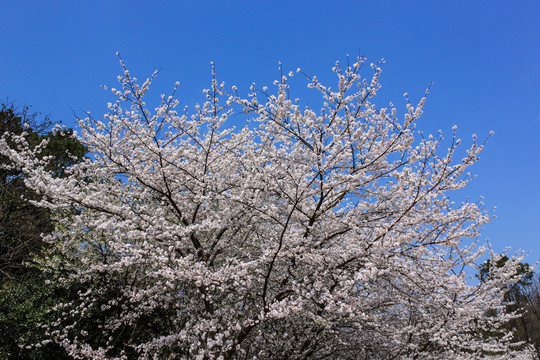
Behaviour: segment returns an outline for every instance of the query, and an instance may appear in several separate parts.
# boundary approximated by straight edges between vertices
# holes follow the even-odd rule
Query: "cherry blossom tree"
[[[491,219],[481,203],[452,201],[450,194],[470,182],[468,168],[477,161],[484,144],[473,143],[461,159],[455,127],[447,149],[441,134],[425,136],[415,128],[426,97],[415,106],[409,103],[403,117],[394,109],[375,106],[373,99],[379,88],[380,65],[372,63],[373,75],[365,79],[361,73],[363,60],[333,68],[338,80],[334,89],[307,75],[308,86],[322,97],[322,109],[311,109],[289,98],[291,73],[275,82],[275,91],[253,88],[245,99],[217,82],[214,70],[211,88],[205,91],[206,101],[189,112],[177,112],[178,99],[166,95],[154,110],[146,105],[145,96],[155,75],[140,85],[124,66],[119,89],[110,89],[117,98],[102,119],[80,119],[78,138],[93,155],[68,169],[63,179],[47,172],[49,158],[37,156],[42,147],[30,148],[22,136],[12,136],[16,148],[11,148],[3,137],[0,148],[27,177],[26,184],[45,197],[39,204],[56,213],[56,231],[45,239],[55,246],[42,265],[59,284],[77,293],[75,299],[57,305],[58,321],[44,326],[51,339],[64,346],[75,359],[381,359],[510,357],[518,355],[503,325],[516,315],[507,313],[502,301],[505,289],[518,280],[514,274],[521,258],[511,258],[479,285],[468,278],[488,249],[476,242],[481,227]],[[491,252],[492,262],[500,257]]]

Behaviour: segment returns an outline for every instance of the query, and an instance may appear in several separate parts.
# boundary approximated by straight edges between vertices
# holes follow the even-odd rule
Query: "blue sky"
[[[120,69],[115,53],[119,51],[134,75],[143,79],[156,69],[162,69],[154,87],[156,94],[169,91],[176,80],[181,82],[180,103],[190,105],[201,100],[201,90],[209,85],[211,60],[216,63],[218,78],[246,93],[250,84],[269,85],[279,76],[278,62],[283,61],[285,70],[301,69],[322,79],[332,79],[330,69],[336,60],[344,60],[346,55],[364,54],[370,62],[385,58],[379,103],[385,107],[390,100],[403,105],[403,93],[407,91],[414,102],[421,97],[429,83],[434,82],[418,128],[432,133],[440,129],[449,135],[453,124],[458,125],[458,135],[468,145],[474,132],[483,140],[491,130],[495,131],[473,172],[478,176],[465,192],[475,201],[483,195],[487,209],[495,208],[496,219],[485,227],[482,238],[489,238],[497,252],[508,246],[529,252],[528,263],[540,261],[540,142],[538,138],[540,131],[540,1],[366,1],[124,1],[100,0],[88,1],[27,1],[3,1],[0,6],[0,98],[27,105],[69,126],[75,125],[72,110],[82,116],[86,110],[99,117],[112,97],[99,86],[114,85]]]

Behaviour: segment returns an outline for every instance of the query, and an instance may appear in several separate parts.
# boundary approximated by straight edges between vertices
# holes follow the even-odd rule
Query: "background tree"
[[[523,333],[525,333],[529,343],[533,345],[536,352],[536,357],[540,360],[540,274],[536,274],[530,287],[527,288],[527,292],[525,294],[525,305],[523,306],[525,310],[523,317],[523,322],[520,324],[524,329]]]
[[[32,259],[40,255],[47,246],[41,236],[54,230],[51,210],[36,206],[30,202],[40,200],[41,196],[24,185],[25,176],[23,172],[11,166],[11,162],[6,156],[0,156],[0,328],[0,359],[38,359],[51,358],[58,359],[67,358],[65,351],[54,343],[38,348],[28,349],[24,346],[42,342],[44,338],[44,331],[38,324],[53,321],[48,313],[65,294],[65,290],[59,290],[44,283],[51,280],[32,263]],[[19,110],[12,104],[5,102],[0,107],[0,133],[23,136],[32,149],[46,139],[48,143],[43,150],[42,155],[51,157],[47,170],[55,176],[63,176],[65,168],[79,161],[85,154],[84,146],[72,138],[70,129],[63,132],[50,132],[52,124],[48,118],[40,119],[38,114],[30,112],[29,106]]]
[[[478,237],[480,227],[490,219],[480,204],[466,201],[456,205],[448,196],[468,183],[467,169],[476,162],[483,146],[475,143],[461,156],[458,150],[460,142],[454,134],[446,151],[440,150],[444,139],[416,133],[415,126],[426,98],[416,106],[409,103],[402,119],[395,109],[377,107],[371,102],[379,87],[380,66],[372,64],[374,75],[366,79],[360,75],[363,58],[343,68],[336,63],[337,84],[333,89],[308,76],[308,86],[322,96],[320,111],[304,107],[289,98],[289,74],[276,82],[277,92],[253,88],[247,99],[226,91],[214,78],[203,104],[195,106],[193,113],[177,114],[177,100],[163,95],[161,104],[150,111],[144,99],[152,78],[139,85],[124,67],[120,90],[110,89],[118,97],[102,120],[80,119],[80,140],[93,155],[70,167],[63,178],[49,171],[50,162],[22,136],[0,139],[0,151],[25,173],[27,186],[45,196],[39,204],[57,213],[57,230],[46,238],[55,251],[43,262],[48,271],[59,273],[57,286],[72,289],[80,285],[76,298],[57,305],[58,319],[49,325],[49,335],[75,357],[93,359],[157,358],[230,359],[273,358],[303,359],[474,358],[491,353],[503,359],[517,355],[510,334],[501,326],[513,318],[502,303],[505,292],[517,281],[514,275],[522,258],[509,258],[503,266],[492,269],[490,278],[478,284],[468,284],[466,273],[486,251],[467,239]],[[239,129],[227,126],[237,106],[249,115],[247,124]],[[481,334],[489,331],[500,334],[487,339]],[[495,316],[489,316],[484,309],[495,308]],[[501,258],[492,253],[491,262]]]
[[[524,347],[532,347],[535,353],[536,359],[540,359],[540,289],[539,284],[540,276],[534,273],[528,263],[520,263],[516,270],[516,276],[519,280],[509,287],[503,299],[505,305],[508,312],[517,312],[523,315],[511,320],[504,325],[507,330],[512,331],[515,335],[515,342],[524,342]],[[484,282],[488,280],[492,275],[492,269],[504,266],[509,259],[506,255],[494,262],[488,260],[480,266],[479,279]]]
[[[4,156],[0,156],[0,191],[0,271],[2,283],[9,281],[18,281],[29,269],[25,264],[34,254],[39,253],[43,245],[41,234],[47,233],[53,230],[49,210],[33,205],[29,202],[40,198],[34,191],[26,187],[24,183],[24,174],[19,170],[9,167],[10,161]],[[20,135],[24,133],[29,145],[33,147],[39,144],[42,140],[47,139],[48,143],[41,156],[51,156],[47,170],[51,171],[55,176],[62,176],[64,169],[78,161],[85,153],[84,146],[71,138],[72,130],[61,132],[47,132],[51,127],[52,123],[48,118],[38,121],[38,114],[29,112],[29,108],[25,107],[19,112],[12,104],[3,103],[0,110],[0,134],[8,133]]]
[[[40,234],[52,231],[52,226],[48,214],[48,210],[31,205],[27,200],[22,200],[23,196],[30,200],[36,200],[35,192],[25,187],[22,172],[4,167],[11,161],[2,155],[0,162],[3,166],[0,170],[0,271],[2,284],[9,280],[14,281],[21,277],[27,270],[23,262],[29,260],[33,252],[39,251],[42,243]],[[36,114],[29,114],[29,108],[25,107],[20,113],[13,105],[3,103],[0,112],[0,133],[6,133],[21,134],[26,131],[28,133],[29,141],[35,145],[40,133],[44,133],[44,131],[52,125],[48,119],[38,123]]]

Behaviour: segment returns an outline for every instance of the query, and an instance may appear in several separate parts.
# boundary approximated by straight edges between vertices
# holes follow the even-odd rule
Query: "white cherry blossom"
[[[380,65],[372,63],[373,77],[361,76],[362,58],[350,66],[336,65],[337,85],[328,86],[306,75],[309,87],[322,97],[323,109],[304,107],[289,99],[288,78],[275,82],[276,91],[252,89],[247,99],[239,96],[235,87],[230,95],[213,74],[212,87],[204,92],[206,101],[191,112],[177,112],[178,99],[164,96],[156,108],[147,107],[144,98],[156,73],[140,87],[124,65],[119,88],[108,88],[118,99],[101,119],[86,118],[79,121],[78,139],[87,146],[91,156],[69,169],[67,178],[56,178],[46,171],[46,161],[36,157],[42,146],[32,150],[22,137],[15,137],[16,149],[9,148],[5,135],[0,142],[0,151],[27,174],[27,185],[45,196],[39,204],[55,210],[58,230],[46,238],[55,247],[43,267],[56,271],[64,287],[81,284],[76,300],[58,306],[59,319],[46,328],[51,337],[77,358],[92,359],[475,359],[485,356],[508,358],[528,355],[515,349],[499,325],[516,315],[506,313],[501,301],[505,289],[516,281],[515,269],[521,258],[513,258],[481,284],[469,279],[487,248],[476,242],[481,227],[491,219],[480,202],[452,202],[451,192],[467,185],[469,167],[475,163],[484,145],[475,142],[467,151],[460,151],[455,132],[447,144],[441,135],[425,136],[414,130],[426,98],[415,106],[409,103],[402,119],[394,108],[380,108],[372,102],[379,88]]]

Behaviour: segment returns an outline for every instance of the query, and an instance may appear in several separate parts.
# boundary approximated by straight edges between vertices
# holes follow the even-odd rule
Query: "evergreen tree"
[[[0,359],[57,359],[68,358],[63,349],[53,343],[37,348],[26,348],[29,344],[41,342],[44,338],[44,330],[38,325],[48,321],[49,311],[60,297],[65,297],[65,291],[59,292],[52,286],[46,285],[47,275],[31,264],[33,257],[40,255],[47,246],[42,239],[42,235],[49,233],[54,229],[50,210],[33,205],[32,201],[40,200],[41,196],[24,185],[25,176],[20,170],[12,167],[8,157],[0,156],[0,327]],[[30,112],[29,106],[19,110],[12,104],[4,102],[0,108],[0,134],[24,134],[31,146],[38,146],[44,139],[48,142],[41,156],[52,156],[47,170],[59,177],[64,176],[64,170],[81,159],[86,151],[84,146],[72,137],[72,130],[50,131],[52,124],[48,117],[40,120],[38,114]]]

